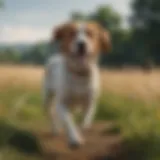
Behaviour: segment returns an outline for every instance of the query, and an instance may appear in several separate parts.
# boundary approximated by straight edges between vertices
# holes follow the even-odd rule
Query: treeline
[[[83,13],[75,11],[71,15],[71,20],[93,20],[99,23],[108,30],[111,32],[113,48],[110,54],[102,54],[101,61],[100,61],[103,66],[117,66],[140,65],[148,67],[154,65],[160,65],[160,17],[160,0],[154,0],[150,1],[146,0],[135,0],[131,5],[133,10],[133,15],[129,19],[129,23],[131,27],[124,29],[122,26],[122,18],[114,9],[107,5],[105,6],[100,6],[93,12],[87,15]],[[43,64],[50,53],[54,53],[57,49],[56,45],[51,47],[48,42],[44,42],[31,46],[24,50],[16,50],[11,48],[7,48],[0,51],[0,62],[19,63]]]
[[[46,59],[52,51],[51,52],[50,47],[48,43],[46,42],[42,42],[34,45],[18,45],[13,46],[1,47],[0,52],[0,63],[4,63],[19,64],[31,64],[40,65],[44,64]]]

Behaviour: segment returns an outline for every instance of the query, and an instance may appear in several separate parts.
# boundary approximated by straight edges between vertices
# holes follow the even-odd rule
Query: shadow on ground
[[[160,155],[160,146],[159,148],[160,141],[159,137],[155,137],[152,133],[148,133],[148,135],[141,137],[143,136],[133,136],[132,138],[126,139],[124,140],[123,145],[124,155],[123,159],[130,160],[146,160],[159,159]]]
[[[39,143],[35,135],[27,131],[18,129],[14,126],[2,120],[0,122],[0,148],[7,147],[12,147],[17,150],[26,154],[41,154],[41,151]]]

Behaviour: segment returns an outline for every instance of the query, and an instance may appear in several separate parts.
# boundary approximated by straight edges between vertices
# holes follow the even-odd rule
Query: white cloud
[[[38,41],[46,40],[49,39],[50,34],[50,30],[49,30],[45,28],[36,28],[24,26],[13,27],[9,27],[5,26],[5,28],[4,26],[0,32],[0,43],[27,43],[25,42],[32,43]]]
[[[46,0],[44,4],[44,0],[28,0],[24,5],[22,1],[23,0],[15,0],[15,2],[14,3],[9,0],[6,0],[6,9],[4,9],[4,13],[0,15],[0,43],[32,43],[38,41],[45,40],[49,38],[52,27],[68,19],[69,16],[71,12],[77,10],[82,11],[87,13],[88,12],[94,11],[94,10],[98,5],[103,4],[109,4],[118,12],[123,16],[123,18],[125,26],[127,25],[126,20],[131,11],[129,7],[129,2],[130,4],[131,0],[80,0],[82,1],[70,0],[65,1],[61,0]]]

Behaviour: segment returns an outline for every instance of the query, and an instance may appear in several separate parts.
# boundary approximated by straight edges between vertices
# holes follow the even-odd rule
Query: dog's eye
[[[70,37],[75,37],[76,35],[76,31],[72,30],[73,31],[69,31],[68,34]]]
[[[86,34],[87,36],[91,38],[95,35],[94,34],[92,31],[88,30],[87,29]]]

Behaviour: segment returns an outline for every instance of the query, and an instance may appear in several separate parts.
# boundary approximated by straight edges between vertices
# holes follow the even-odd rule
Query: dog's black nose
[[[84,55],[86,51],[86,46],[85,42],[79,42],[77,43],[78,53],[80,55]]]

